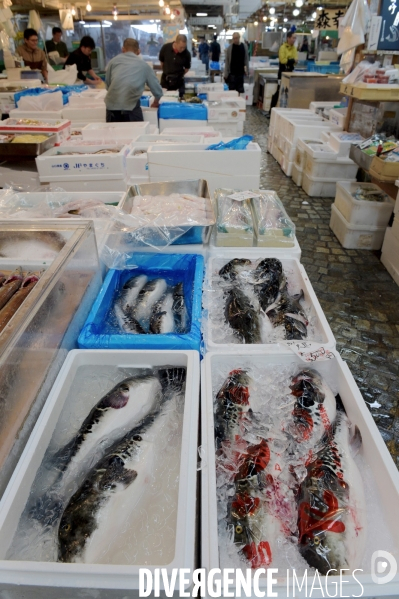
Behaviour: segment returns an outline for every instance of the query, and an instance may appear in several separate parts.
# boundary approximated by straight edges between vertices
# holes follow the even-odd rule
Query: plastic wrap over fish
[[[138,211],[133,214],[127,214],[117,207],[97,200],[94,191],[92,199],[83,199],[71,201],[70,195],[65,190],[59,189],[54,196],[51,192],[43,194],[43,201],[32,205],[29,200],[29,195],[17,194],[12,190],[8,190],[0,195],[0,219],[17,219],[74,218],[93,219],[101,258],[108,268],[118,269],[125,269],[129,260],[129,255],[135,247],[149,247],[159,251],[173,243],[188,231],[191,227],[203,224],[204,216],[200,209],[192,210],[190,215],[185,218],[185,222],[181,225],[181,212],[178,208],[164,212],[161,206],[151,214],[143,211]],[[65,192],[65,197],[60,196],[60,192]]]
[[[295,226],[287,214],[280,200],[274,191],[260,190],[253,193],[257,195],[250,200],[253,208],[255,232],[259,242],[269,237],[274,238],[278,241],[278,245],[282,244],[293,245],[295,238]]]
[[[361,475],[354,458],[361,444],[360,433],[355,425],[350,423],[341,401],[317,371],[292,365],[270,370],[232,359],[237,362],[237,368],[218,374],[213,383],[220,567],[269,567],[294,568],[300,571],[316,567],[321,575],[331,570],[361,568],[366,546],[367,522],[364,488]]]

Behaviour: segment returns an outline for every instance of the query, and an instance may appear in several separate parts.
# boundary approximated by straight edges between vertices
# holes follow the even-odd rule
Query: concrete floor
[[[251,134],[262,149],[261,174],[261,188],[276,190],[296,226],[297,237],[302,250],[302,261],[337,341],[337,349],[349,366],[367,405],[396,464],[399,469],[399,288],[394,282],[379,259],[379,252],[364,250],[345,250],[329,228],[332,198],[312,198],[294,184],[291,178],[285,176],[277,162],[267,151],[268,119],[253,107],[248,109],[244,133]]]

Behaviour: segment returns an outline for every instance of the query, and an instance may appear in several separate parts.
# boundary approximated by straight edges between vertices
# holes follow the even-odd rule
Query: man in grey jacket
[[[126,122],[143,121],[143,116],[140,104],[140,100],[146,83],[156,99],[152,107],[157,107],[160,98],[163,94],[162,89],[151,66],[141,59],[139,45],[136,39],[129,38],[124,41],[122,53],[113,58],[109,63],[106,72],[106,84],[108,91],[105,99],[106,109],[106,122]]]
[[[249,73],[249,59],[248,50],[246,44],[240,42],[240,35],[238,32],[234,32],[233,36],[232,43],[227,49],[225,55],[225,60],[224,77],[226,82],[229,86],[229,90],[235,90],[240,93],[244,93],[244,75]]]

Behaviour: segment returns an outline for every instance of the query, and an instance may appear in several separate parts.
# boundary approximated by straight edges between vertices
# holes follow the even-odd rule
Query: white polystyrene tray
[[[307,337],[305,341],[313,341],[325,347],[335,349],[336,341],[304,268],[297,258],[293,258],[288,252],[283,250],[280,254],[270,248],[237,249],[234,253],[224,251],[224,247],[219,249],[217,256],[210,252],[210,257],[207,262],[204,284],[203,299],[204,314],[203,323],[203,332],[205,344],[207,351],[215,351],[239,353],[274,352],[279,353],[287,351],[287,346],[282,338],[275,343],[248,344],[238,343],[223,343],[215,341],[215,323],[213,318],[214,286],[213,275],[219,271],[222,266],[234,258],[247,258],[253,261],[267,257],[277,257],[281,262],[288,281],[289,293],[294,294],[304,291],[304,299],[300,302],[312,320],[312,327],[316,332],[318,338]],[[222,325],[228,327],[227,323]]]
[[[232,370],[256,363],[261,368],[267,364],[273,365],[277,369],[279,365],[297,364],[299,368],[306,367],[305,363],[292,353],[276,355],[268,354],[246,354],[228,355],[210,353],[205,356],[202,366],[201,417],[201,441],[203,457],[201,471],[201,567],[209,571],[213,568],[220,568],[217,534],[218,526],[216,492],[213,392],[212,383],[216,372],[221,370],[227,375]],[[312,368],[316,369],[339,393],[351,422],[358,426],[363,440],[361,452],[369,468],[370,475],[374,478],[386,525],[391,532],[395,545],[393,555],[399,562],[399,520],[397,516],[397,507],[399,503],[399,473],[393,461],[347,365],[335,351],[335,359],[312,364]],[[361,596],[368,597],[399,596],[399,574],[389,583],[381,585],[374,584],[369,571],[357,572],[356,576],[365,589]],[[318,599],[325,597],[324,577],[321,576],[323,591],[317,583],[310,596],[310,586],[314,576],[308,571],[309,588],[295,589],[295,597],[311,597]],[[342,594],[337,596],[353,596],[361,594],[361,589],[345,570],[345,579],[351,581],[342,586]],[[272,587],[279,597],[287,597],[287,585],[286,572],[279,571],[277,585]],[[329,576],[329,589],[339,588],[340,581],[339,577]],[[266,597],[266,577],[260,576],[259,587]],[[368,542],[375,544],[375,550],[383,549],[373,537]],[[369,514],[371,521],[375,514]],[[289,575],[292,581],[292,569]]]
[[[394,207],[394,200],[385,194],[385,201],[381,202],[364,200],[358,200],[352,195],[358,188],[373,189],[382,192],[378,185],[370,183],[361,183],[355,182],[344,181],[337,182],[335,204],[338,209],[349,223],[357,225],[387,226]]]
[[[73,350],[69,354],[59,374],[3,497],[0,508],[0,589],[10,597],[21,599],[25,597],[45,597],[51,599],[94,596],[99,599],[122,598],[130,595],[135,590],[135,597],[139,586],[139,571],[141,566],[153,570],[155,564],[132,565],[84,564],[49,562],[13,561],[4,559],[28,497],[30,489],[49,443],[76,373],[79,367],[95,365],[131,367],[146,367],[166,365],[187,367],[178,500],[176,526],[175,558],[166,567],[170,578],[172,568],[194,568],[195,550],[196,478],[199,387],[199,354],[195,351],[175,351]]]

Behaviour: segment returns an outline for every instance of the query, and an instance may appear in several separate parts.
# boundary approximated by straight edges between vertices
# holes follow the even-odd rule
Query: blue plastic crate
[[[149,107],[150,105],[150,97],[148,96],[141,96],[140,101],[140,106],[143,107]]]
[[[133,253],[127,265],[137,265],[138,268],[123,270],[110,270],[107,275],[99,294],[93,305],[89,315],[78,339],[78,346],[83,349],[150,349],[181,350],[192,349],[200,351],[201,337],[201,309],[204,260],[202,256],[194,254],[169,254]],[[150,280],[159,277],[165,278],[169,285],[174,285],[183,281],[184,296],[188,315],[188,332],[183,334],[129,334],[122,332],[112,320],[112,310],[115,298],[126,281],[133,276],[141,274],[146,274]]]
[[[158,109],[158,118],[167,119],[175,119],[190,120],[207,121],[207,107],[202,104],[196,104],[173,102],[168,103],[166,102],[160,105]]]
[[[211,70],[220,70],[221,66],[220,67],[220,62],[210,61],[209,66]]]
[[[340,69],[340,65],[338,64],[322,65],[317,65],[313,63],[309,62],[308,63],[307,67],[309,72],[316,72],[326,74],[339,74]]]
[[[63,105],[66,105],[68,103],[70,94],[76,92],[80,93],[88,89],[88,85],[74,85],[70,86],[62,86],[50,89],[45,88],[31,88],[14,93],[14,100],[17,107],[19,100],[22,96],[36,96],[41,95],[45,93],[54,93],[58,91],[62,92]]]

